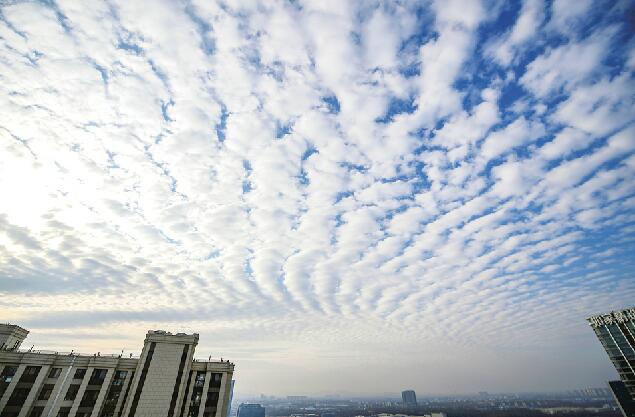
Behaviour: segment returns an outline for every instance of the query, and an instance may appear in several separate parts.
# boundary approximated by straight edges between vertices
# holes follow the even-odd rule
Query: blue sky
[[[583,318],[591,314],[632,305],[635,298],[635,46],[633,1],[279,1],[14,1],[0,1],[0,306],[3,318],[31,329],[30,341],[43,348],[137,351],[147,328],[200,332],[200,354],[229,357],[237,363],[239,392],[278,394],[332,392],[379,393],[414,388],[420,393],[564,389],[600,385],[616,375]]]

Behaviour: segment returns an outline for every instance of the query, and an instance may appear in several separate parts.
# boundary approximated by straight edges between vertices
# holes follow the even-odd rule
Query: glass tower
[[[622,392],[619,397],[614,387],[618,384],[609,385],[622,407],[622,402],[619,401],[618,397],[624,398],[623,413],[628,416],[632,415],[632,405],[635,400],[635,308],[624,309],[590,317],[587,320],[593,329],[615,367],[627,392]],[[625,397],[626,394],[630,395],[630,399]]]

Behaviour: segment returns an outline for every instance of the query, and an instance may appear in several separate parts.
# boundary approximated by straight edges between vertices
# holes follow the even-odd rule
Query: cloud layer
[[[145,329],[152,327],[201,332],[201,352],[232,357],[238,362],[242,390],[281,392],[343,389],[376,392],[401,390],[388,375],[398,369],[403,383],[427,392],[570,387],[572,379],[598,385],[612,371],[583,319],[589,314],[626,306],[635,299],[635,49],[631,2],[551,1],[312,2],[110,1],[81,2],[64,0],[47,2],[7,1],[0,8],[0,304],[5,318],[33,329],[32,340],[52,347],[139,348]],[[370,382],[369,375],[387,375]]]

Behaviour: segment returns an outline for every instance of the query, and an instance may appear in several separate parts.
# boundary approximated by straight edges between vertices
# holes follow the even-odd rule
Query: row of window
[[[20,406],[24,404],[31,389],[31,387],[16,387],[13,391],[7,403],[8,406]],[[55,384],[44,384],[36,400],[47,400],[50,398]],[[71,384],[69,387],[65,395],[64,400],[75,400],[80,386],[79,384]],[[87,401],[91,401],[94,392],[98,393],[98,390],[89,390],[91,391],[86,391],[81,403],[84,403],[84,399],[88,397]],[[96,395],[94,397],[96,400]]]
[[[41,417],[44,409],[44,407],[38,406],[39,407],[34,407],[29,415],[29,417]],[[58,417],[67,417],[70,415],[71,407],[61,407],[58,412],[59,413],[55,416]],[[77,417],[85,415],[84,413],[77,413],[76,415]]]
[[[29,417],[42,417],[43,415],[44,407],[38,406],[33,408],[29,414]],[[71,411],[71,407],[61,407],[56,416],[57,417],[68,417]],[[75,417],[89,417],[91,413],[85,412],[77,412]]]
[[[94,407],[101,388],[93,388],[89,386],[102,385],[107,375],[107,369],[94,369],[89,380],[88,385],[81,400],[80,407]],[[105,398],[105,407],[103,415],[108,415],[113,412],[120,395],[123,384],[127,376],[127,371],[116,370]],[[189,415],[197,415],[201,403],[206,373],[199,370],[196,374],[194,387],[191,396]],[[216,407],[219,397],[219,393],[211,390],[221,386],[222,374],[218,373],[212,373],[209,384],[210,390],[206,398],[205,407],[207,413],[209,407]],[[17,386],[13,391],[6,406],[23,406],[32,387]],[[11,382],[17,371],[17,366],[5,366],[0,375],[0,391],[4,392],[4,388]],[[33,383],[42,369],[38,366],[27,366],[20,378],[20,383]],[[64,401],[75,401],[80,388],[80,383],[71,383],[64,396]],[[36,400],[49,400],[56,384],[43,384]],[[83,379],[86,375],[87,368],[77,368],[72,379]],[[53,368],[49,371],[48,378],[58,378],[61,374],[63,368]],[[35,406],[28,417],[39,417],[43,411],[43,407]],[[70,412],[70,407],[61,407],[57,417],[66,417]],[[78,413],[76,417],[82,417],[82,413]]]
[[[81,407],[93,407],[97,400],[101,388],[90,388],[91,385],[102,385],[107,374],[107,369],[94,369],[88,382],[87,388],[79,405]],[[32,388],[32,384],[29,386],[16,386],[7,402],[7,406],[16,407],[22,406],[25,402]],[[121,388],[128,372],[119,370],[114,373],[110,388],[106,400],[115,401],[118,399]],[[39,373],[41,367],[33,366],[27,366],[24,371],[19,382],[24,383],[33,382]],[[0,376],[0,385],[7,385],[11,382],[17,371],[17,366],[5,366]],[[44,384],[41,389],[36,399],[45,401],[50,399],[55,386],[55,384]],[[69,385],[64,397],[64,401],[74,401],[80,388],[79,382]],[[42,414],[44,407],[35,405],[29,414],[29,417],[38,417]],[[50,378],[57,378],[61,375],[62,368],[52,368],[47,376]],[[73,379],[83,379],[86,373],[86,368],[80,368],[76,370]],[[70,412],[70,407],[61,407],[57,417],[66,417]],[[83,417],[84,413],[77,413],[76,417]],[[87,412],[86,417],[91,414]]]
[[[27,366],[24,371],[19,382],[34,382],[41,368],[40,366]],[[6,365],[0,374],[0,382],[10,383],[17,371],[17,365]],[[107,373],[107,369],[94,369],[89,384],[100,384],[105,378]],[[51,368],[48,375],[48,378],[58,378],[61,374],[63,368]],[[73,379],[83,379],[87,370],[86,368],[77,368],[73,377]],[[127,372],[125,371],[116,371],[119,372]]]
[[[101,417],[113,417],[114,415],[117,404],[121,395],[124,381],[127,375],[127,371],[116,371],[114,375],[108,391],[105,398],[100,416]],[[132,378],[134,375],[134,371],[131,376]],[[123,400],[125,403],[125,395]]]
[[[203,395],[203,389],[205,381],[206,371],[197,371],[194,382],[194,387],[190,399],[190,403],[188,417],[195,417],[198,415]],[[207,410],[208,408],[217,406],[219,396],[219,392],[215,391],[212,391],[212,389],[220,387],[222,379],[222,373],[212,373],[210,376],[209,389],[206,398],[204,406],[206,410],[203,414],[209,414],[212,410]]]
[[[220,387],[222,378],[222,373],[212,373],[211,375],[209,387]],[[205,378],[206,372],[204,371],[197,371],[195,379],[195,387],[203,387],[205,382]]]

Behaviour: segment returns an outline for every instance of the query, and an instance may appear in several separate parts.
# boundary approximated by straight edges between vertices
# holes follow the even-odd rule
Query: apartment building
[[[28,331],[16,325],[0,324],[0,417],[227,417],[230,405],[234,364],[227,361],[201,361],[193,358],[199,334],[171,333],[160,330],[151,330],[147,333],[140,357],[129,357],[122,355],[83,354],[26,350],[20,349],[22,341],[27,337]]]

